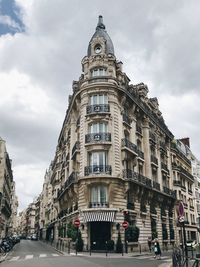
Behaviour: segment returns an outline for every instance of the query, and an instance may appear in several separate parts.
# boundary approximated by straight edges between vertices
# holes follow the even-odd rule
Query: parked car
[[[38,239],[37,234],[32,234],[31,236],[31,240],[37,241]]]
[[[188,249],[190,250],[195,249],[196,244],[197,246],[197,241],[195,240],[187,240],[186,243]]]

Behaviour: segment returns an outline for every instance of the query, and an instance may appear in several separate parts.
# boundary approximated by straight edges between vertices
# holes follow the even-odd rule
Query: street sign
[[[74,221],[74,226],[77,227],[81,226],[80,225],[80,221],[81,220],[77,219]]]
[[[122,225],[124,229],[128,228],[129,224],[127,221],[124,221],[122,224]]]

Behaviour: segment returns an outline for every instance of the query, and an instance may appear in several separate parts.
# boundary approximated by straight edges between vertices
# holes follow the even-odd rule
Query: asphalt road
[[[163,260],[158,260],[154,259],[152,255],[143,255],[136,257],[127,257],[127,255],[122,256],[115,254],[111,254],[107,257],[103,254],[92,254],[92,256],[83,253],[77,256],[75,255],[64,254],[64,255],[60,253],[50,246],[40,241],[23,240],[15,246],[12,252],[10,252],[5,261],[1,263],[1,267],[131,267],[135,266],[140,267],[158,267],[156,266],[163,267],[168,266],[170,262],[170,256],[163,256]]]

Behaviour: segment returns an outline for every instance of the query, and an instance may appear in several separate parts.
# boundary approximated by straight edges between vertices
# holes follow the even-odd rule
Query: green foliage
[[[84,245],[81,233],[82,232],[78,231],[78,237],[76,243],[76,248],[78,252],[84,251],[83,250],[83,245]]]
[[[114,250],[114,241],[112,240],[108,240],[107,244],[107,248],[109,252],[110,251]]]
[[[138,227],[134,225],[135,226],[129,226],[125,231],[125,233],[126,241],[131,242],[138,242],[139,234],[139,229]]]
[[[73,239],[71,240],[75,242],[77,237],[77,228],[70,222],[67,226],[67,237]]]
[[[121,253],[123,248],[123,244],[122,244],[120,232],[118,233],[118,237],[116,245],[116,253]]]

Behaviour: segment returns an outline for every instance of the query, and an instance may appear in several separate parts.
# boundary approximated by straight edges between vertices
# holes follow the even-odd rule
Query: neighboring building
[[[25,214],[26,212],[26,236],[30,236],[34,233],[35,233],[36,229],[35,231],[35,223],[36,207],[35,202],[34,202],[30,204],[29,203],[28,209],[27,207]]]
[[[16,213],[16,209],[15,194],[13,178],[12,167],[12,162],[6,149],[6,142],[0,138],[0,238],[4,237],[9,234],[13,234],[11,232],[12,226],[11,224],[13,217],[11,217],[12,213],[12,204],[13,204],[14,211],[13,212]],[[13,214],[14,217],[16,214]]]
[[[59,138],[55,156],[52,166],[51,184],[54,196],[54,207],[60,211],[57,217],[55,212],[51,224],[54,240],[58,239],[58,229],[61,225],[65,228],[64,237],[66,233],[66,226],[79,217],[81,224],[80,230],[84,241],[85,249],[104,249],[108,240],[113,240],[116,244],[119,231],[124,241],[124,230],[121,224],[126,219],[132,227],[136,226],[140,229],[139,240],[141,246],[146,247],[148,236],[158,237],[162,245],[175,243],[174,227],[176,224],[174,220],[174,207],[176,196],[173,190],[172,171],[170,158],[171,144],[174,137],[165,124],[156,98],[148,98],[148,87],[142,83],[135,85],[129,84],[130,80],[122,70],[122,63],[116,60],[113,44],[105,29],[101,15],[96,30],[89,43],[87,55],[82,60],[82,73],[79,81],[73,81],[73,95],[69,97],[69,105]]]
[[[192,154],[190,150],[189,143],[189,139],[181,139],[179,140],[174,140],[171,147],[171,155],[173,175],[173,179],[174,189],[176,190],[177,200],[182,201],[184,206],[185,227],[186,231],[186,236],[188,240],[197,240],[196,212],[194,199],[195,191],[195,182],[194,178],[192,174],[191,156]],[[182,231],[180,227],[178,227],[179,236],[178,237],[181,243],[183,239],[182,235]]]
[[[18,203],[18,199],[15,193],[15,183],[13,180],[12,189],[12,193],[11,206],[12,212],[10,220],[10,230],[9,228],[10,235],[16,234],[17,232],[17,217]]]

